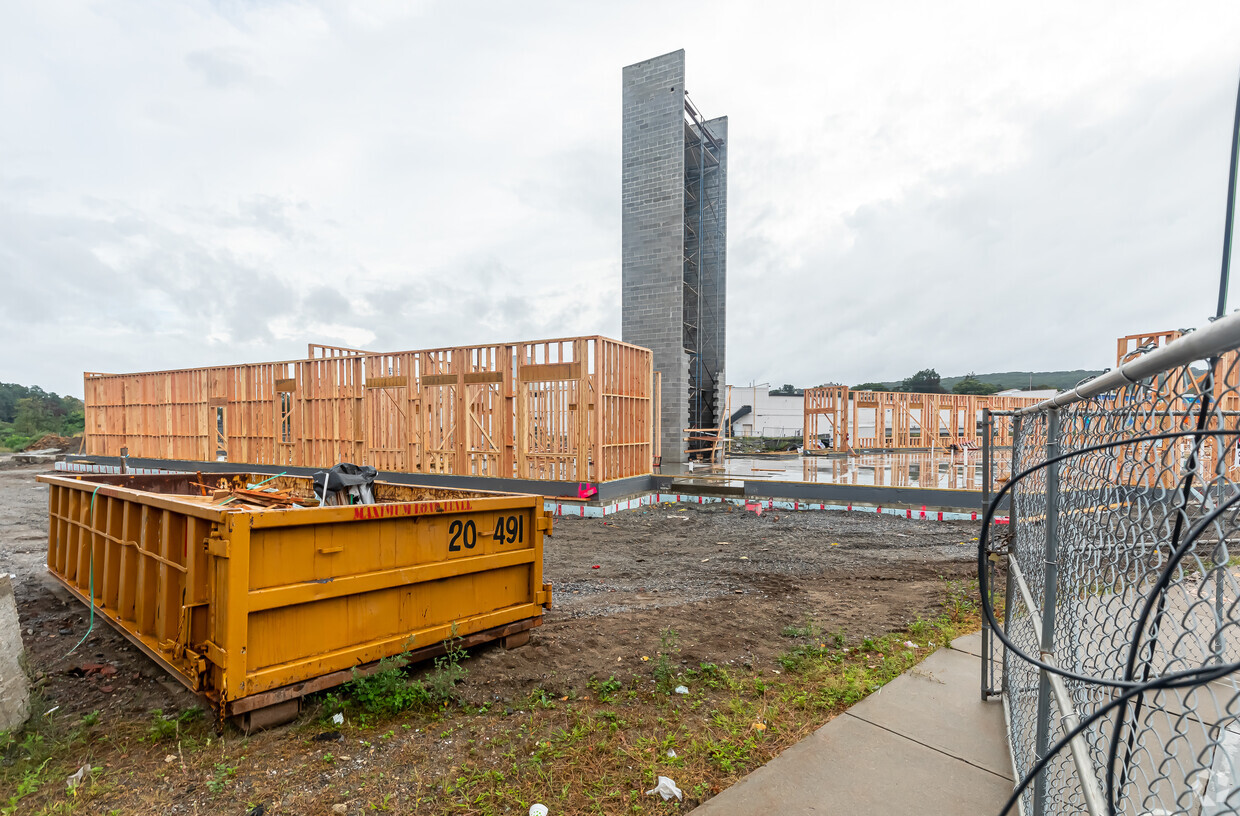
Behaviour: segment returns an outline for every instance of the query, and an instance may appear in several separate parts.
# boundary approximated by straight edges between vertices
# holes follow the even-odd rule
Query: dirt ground
[[[0,572],[14,573],[21,630],[38,693],[36,723],[60,723],[61,752],[30,764],[16,789],[0,793],[18,812],[104,814],[369,814],[374,811],[483,815],[526,812],[531,801],[559,802],[553,814],[670,814],[694,808],[827,721],[839,708],[805,701],[818,687],[803,687],[802,704],[766,683],[797,683],[781,662],[795,643],[784,629],[807,624],[836,645],[903,630],[914,620],[942,619],[950,581],[958,590],[972,581],[975,524],[911,520],[859,512],[750,512],[728,505],[663,505],[622,512],[603,520],[559,519],[544,547],[544,577],[553,584],[554,604],[527,646],[509,652],[490,644],[470,651],[455,705],[374,723],[350,719],[338,728],[321,696],[295,723],[257,734],[217,733],[201,721],[171,739],[150,737],[152,727],[196,706],[199,701],[101,620],[89,631],[89,611],[51,578],[46,569],[47,491],[34,477],[47,467],[0,463]],[[933,648],[929,642],[900,656],[855,649],[843,671],[882,673],[887,681]],[[687,792],[683,802],[664,802],[643,793],[670,764]],[[693,687],[688,694],[657,692],[653,676],[666,655],[675,655],[673,673]],[[67,795],[64,779],[85,763],[97,774],[85,795]],[[695,673],[714,662],[739,686],[712,686]],[[601,702],[599,683],[613,677],[625,688],[623,702]],[[661,631],[676,631],[676,648],[661,652]]]
[[[917,521],[859,513],[765,511],[761,516],[730,505],[656,505],[599,519],[558,518],[544,553],[545,578],[553,583],[554,604],[528,646],[508,653],[495,646],[474,649],[463,693],[472,702],[519,700],[538,687],[557,695],[583,689],[589,676],[628,672],[658,648],[659,633],[670,626],[678,632],[682,663],[692,666],[704,662],[761,666],[770,664],[787,646],[777,633],[812,616],[824,632],[844,631],[851,640],[896,629],[913,620],[937,615],[946,580],[972,577],[975,524]],[[59,587],[46,571],[47,489],[33,479],[44,467],[0,469],[0,569],[16,575],[16,598],[30,667],[42,681],[45,699],[69,713],[94,711],[144,714],[154,709],[175,710],[195,704],[194,698],[109,626],[97,620],[89,637],[70,654],[89,628],[89,611]]]

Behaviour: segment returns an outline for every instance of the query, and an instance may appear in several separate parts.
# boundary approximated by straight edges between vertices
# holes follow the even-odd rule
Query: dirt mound
[[[76,453],[80,452],[83,440],[81,436],[65,437],[54,434],[46,434],[30,444],[24,449],[29,451],[44,450],[55,450],[62,453]]]

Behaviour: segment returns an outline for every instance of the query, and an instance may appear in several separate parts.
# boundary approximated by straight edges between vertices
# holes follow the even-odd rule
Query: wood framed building
[[[804,393],[804,436],[806,453],[853,452],[865,450],[917,450],[955,447],[974,448],[981,446],[980,424],[983,409],[1008,411],[1040,402],[1040,398],[893,392],[853,391],[843,385],[806,389]],[[1004,428],[996,427],[995,443],[1001,445],[1011,444]]]
[[[650,350],[599,336],[384,353],[310,344],[307,359],[128,374],[85,373],[85,454],[327,468],[342,461],[370,465],[380,470],[565,481],[598,482],[648,474],[657,455],[658,417],[654,407],[654,375]]]

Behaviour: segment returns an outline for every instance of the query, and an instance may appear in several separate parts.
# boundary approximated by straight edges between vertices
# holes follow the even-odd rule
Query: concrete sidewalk
[[[705,816],[758,813],[798,816],[802,814],[917,814],[925,816],[998,813],[1014,786],[1001,703],[980,701],[981,637],[978,633],[955,640],[952,648],[940,650],[694,811]]]

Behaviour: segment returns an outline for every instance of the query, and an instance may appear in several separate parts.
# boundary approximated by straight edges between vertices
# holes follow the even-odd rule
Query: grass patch
[[[783,635],[796,641],[779,660],[779,670],[722,667],[708,662],[676,672],[677,633],[665,629],[657,658],[627,686],[614,676],[591,679],[592,701],[561,702],[556,710],[533,709],[508,736],[514,749],[481,756],[478,766],[462,769],[434,800],[444,808],[479,814],[499,814],[536,801],[549,805],[553,813],[668,813],[677,807],[644,794],[661,774],[674,778],[689,798],[680,808],[707,799],[960,635],[976,630],[980,624],[975,591],[970,598],[967,583],[945,582],[943,614],[930,619],[917,618],[898,632],[877,633],[850,645],[842,630],[827,635],[808,618],[803,625],[785,628]],[[690,695],[668,694],[666,689],[679,681],[690,687]]]
[[[954,638],[979,628],[976,590],[963,582],[944,582],[942,614],[910,621],[898,631],[848,638],[840,630],[827,635],[812,618],[784,631],[787,648],[776,661],[761,665],[681,664],[678,633],[669,628],[662,633],[657,654],[637,669],[592,677],[586,690],[536,688],[523,699],[473,707],[461,703],[455,685],[466,675],[460,650],[452,650],[421,675],[411,675],[405,658],[390,658],[371,676],[357,676],[335,693],[320,696],[319,718],[307,717],[300,727],[246,737],[231,731],[220,739],[196,716],[160,714],[126,726],[89,716],[68,724],[44,717],[19,733],[0,737],[0,813],[158,812],[177,802],[176,793],[191,786],[218,812],[246,812],[263,802],[270,815],[318,811],[324,802],[347,802],[351,811],[457,813],[478,816],[524,812],[534,801],[546,804],[554,814],[663,814],[689,808],[722,790]],[[644,795],[660,775],[671,776],[685,792],[687,801],[679,804]],[[88,761],[96,770],[76,795],[65,793],[64,778]],[[323,726],[343,711],[345,724]],[[670,691],[683,683],[689,694]]]
[[[101,732],[99,712],[91,712],[73,721],[44,714],[51,707],[35,694],[30,701],[32,716],[22,729],[0,733],[0,815],[34,812],[28,805],[29,801],[46,788],[64,790],[65,779],[83,764],[93,762],[93,742],[108,740]],[[92,785],[99,775],[93,774],[84,787]]]

